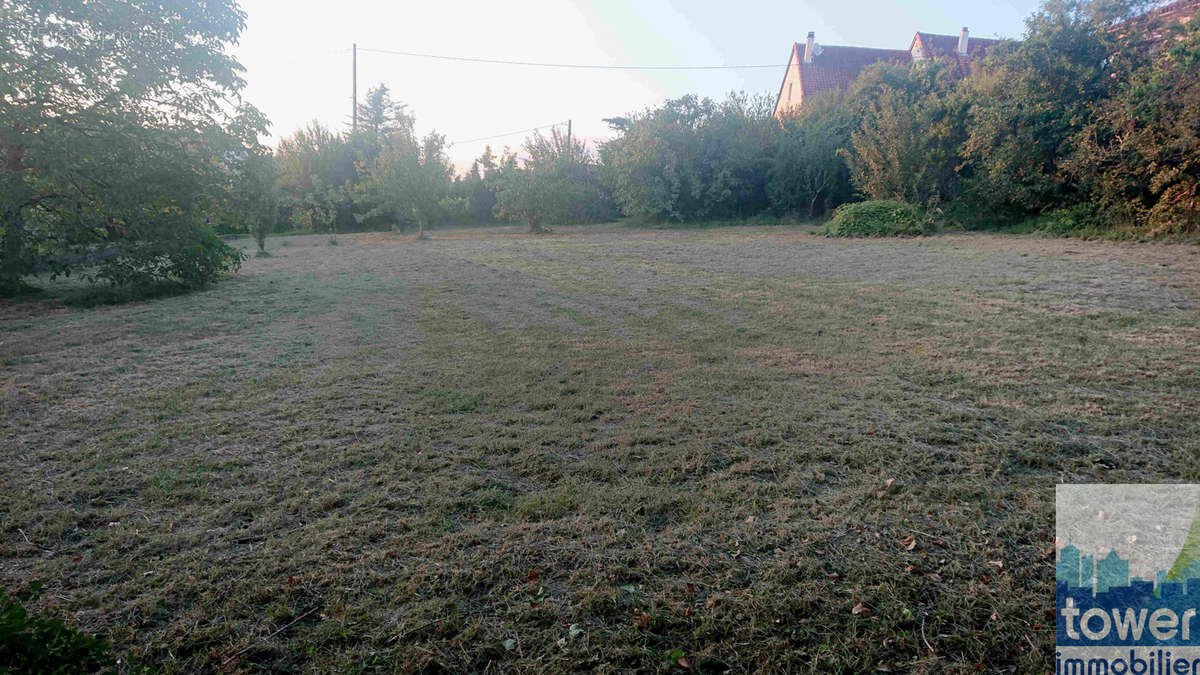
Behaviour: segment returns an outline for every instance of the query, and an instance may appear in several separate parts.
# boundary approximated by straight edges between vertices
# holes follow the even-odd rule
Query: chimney
[[[968,53],[969,32],[966,26],[961,29],[958,46],[958,54],[965,57]]]
[[[815,32],[810,31],[807,36],[806,45],[803,60],[804,63],[813,63],[815,52]]]

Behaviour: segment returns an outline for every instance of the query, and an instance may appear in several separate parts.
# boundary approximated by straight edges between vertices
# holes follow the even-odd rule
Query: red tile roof
[[[1177,24],[1185,24],[1200,15],[1200,0],[1179,0],[1156,7],[1142,15],[1117,25],[1112,29],[1112,33],[1118,37],[1124,38],[1132,34],[1137,35],[1139,44],[1154,47],[1178,35]]]
[[[817,93],[846,89],[866,67],[877,62],[886,61],[906,65],[911,61],[908,52],[900,50],[837,46],[820,46],[811,63],[803,63],[805,45],[798,43],[794,47],[801,60],[801,69],[800,73],[803,97],[807,97]]]

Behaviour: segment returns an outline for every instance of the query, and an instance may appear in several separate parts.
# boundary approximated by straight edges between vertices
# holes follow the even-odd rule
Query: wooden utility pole
[[[566,138],[566,146],[568,161],[571,161],[573,153],[571,144],[572,130],[572,120],[568,120],[568,126]]]
[[[358,117],[357,102],[357,44],[353,42],[352,49],[352,114],[352,132],[357,130],[357,121]]]

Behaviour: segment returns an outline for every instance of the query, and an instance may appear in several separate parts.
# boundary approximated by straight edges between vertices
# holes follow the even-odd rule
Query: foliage
[[[1019,213],[1037,212],[1084,200],[1088,197],[1064,173],[1064,164],[1076,152],[1080,128],[1090,120],[1095,106],[1107,97],[1120,78],[1111,64],[1122,63],[1120,46],[1114,42],[1109,29],[1117,19],[1126,18],[1135,10],[1129,3],[1091,2],[1084,0],[1048,0],[1028,21],[1024,40],[995,49],[962,85],[963,96],[972,101],[962,155],[975,169],[975,179],[970,188],[970,197],[984,207]]]
[[[777,137],[778,123],[771,115],[770,101],[763,97],[750,98],[743,94],[732,94],[722,103],[689,95],[634,115],[610,120],[611,127],[621,135],[601,145],[600,154],[604,177],[624,215],[681,222],[752,215],[767,208],[767,179],[771,152]]]
[[[849,147],[854,118],[839,96],[809,98],[800,112],[783,120],[781,135],[769,168],[767,190],[770,204],[775,212],[804,213],[811,218],[850,200],[853,194],[848,168],[839,151]]]
[[[865,70],[848,96],[849,105],[856,113],[858,126],[851,134],[851,147],[842,153],[849,166],[852,182],[860,192],[872,199],[895,199],[917,204],[931,204],[957,196],[959,181],[957,153],[965,134],[964,108],[952,92],[958,73],[956,65],[933,61],[922,61],[906,69],[892,64],[878,64]]]
[[[874,200],[842,205],[835,211],[832,219],[823,226],[823,230],[828,236],[849,237],[900,236],[930,234],[936,230],[933,219],[919,207],[899,200]]]
[[[361,161],[357,167],[362,180],[355,188],[356,205],[359,209],[356,215],[360,220],[383,218],[393,223],[396,230],[404,229],[409,223],[417,225],[418,237],[424,237],[425,227],[443,218],[447,208],[461,208],[449,200],[451,167],[445,155],[445,138],[433,132],[419,141],[406,129],[395,129],[382,138],[382,146],[377,156],[372,160]]]
[[[595,158],[588,150],[585,143],[577,138],[569,139],[555,127],[548,136],[537,132],[525,141],[523,148],[527,157],[520,167],[514,153],[506,152],[496,164],[493,174],[497,200],[495,210],[497,218],[526,222],[531,233],[548,231],[549,225],[596,222],[610,219],[613,211],[612,201],[599,178]]]
[[[358,118],[359,130],[368,137],[380,138],[396,131],[412,136],[416,119],[408,113],[406,105],[392,100],[388,87],[382,83],[368,90],[364,103],[358,104]]]
[[[14,597],[0,589],[0,672],[90,673],[115,666],[109,644],[104,640],[78,631],[55,619],[49,619],[29,613],[21,604],[37,597],[40,592],[40,584],[34,583],[29,590]]]
[[[40,271],[62,276],[82,267],[87,278],[129,283],[164,279],[196,286],[236,267],[240,258],[208,235],[206,226],[229,186],[224,159],[255,148],[266,123],[255,108],[239,104],[241,66],[225,52],[243,29],[244,15],[231,0],[215,0],[203,4],[108,0],[85,3],[50,3],[28,0],[11,0],[0,16],[0,143],[0,292],[20,288],[22,277]]]
[[[314,121],[280,141],[275,156],[278,165],[281,202],[289,220],[299,229],[310,232],[327,232],[336,229],[359,229],[350,192],[346,188],[357,183],[358,177],[352,145],[346,137]],[[366,146],[366,138],[354,139]]]
[[[1077,204],[1077,205],[1045,212],[1008,228],[1010,231],[1027,232],[1037,232],[1050,235],[1090,238],[1101,237],[1110,237],[1117,233],[1115,223],[1110,212],[1091,204]]]
[[[259,248],[259,254],[266,252],[265,238],[274,228],[279,216],[279,185],[277,164],[269,152],[247,153],[231,163],[231,187],[224,215],[226,220],[241,225],[241,230],[249,232],[254,238]]]
[[[1193,21],[1185,28],[1178,26],[1179,40],[1137,67],[1120,89],[1100,106],[1095,121],[1080,134],[1079,150],[1066,167],[1089,188],[1094,200],[1151,235],[1190,232],[1200,229],[1200,22]]]

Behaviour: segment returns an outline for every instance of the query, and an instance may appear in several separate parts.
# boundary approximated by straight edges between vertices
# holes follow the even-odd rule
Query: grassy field
[[[83,310],[46,300],[0,305],[0,582],[9,589],[43,579],[46,593],[32,608],[110,637],[120,654],[169,671],[651,671],[1038,672],[1053,668],[1053,489],[1057,482],[1200,481],[1200,247],[971,235],[841,242],[782,227],[648,232],[607,227],[570,229],[534,238],[499,229],[441,233],[425,243],[394,235],[271,239],[273,258],[251,258],[237,277],[192,295]]]

